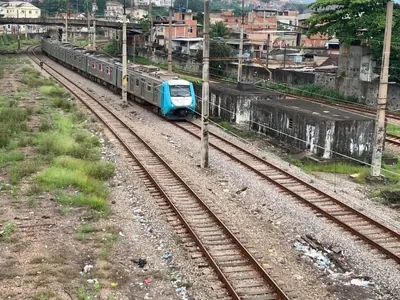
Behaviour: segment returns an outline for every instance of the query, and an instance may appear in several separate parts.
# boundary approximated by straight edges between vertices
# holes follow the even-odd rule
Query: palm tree
[[[226,26],[224,22],[220,21],[219,21],[215,23],[211,26],[211,37],[224,37],[228,35],[229,34],[229,30],[227,26]]]

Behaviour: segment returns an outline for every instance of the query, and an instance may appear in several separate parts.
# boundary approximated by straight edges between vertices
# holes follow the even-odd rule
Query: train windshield
[[[190,86],[188,85],[170,85],[170,89],[171,97],[189,97],[191,96],[190,91]]]

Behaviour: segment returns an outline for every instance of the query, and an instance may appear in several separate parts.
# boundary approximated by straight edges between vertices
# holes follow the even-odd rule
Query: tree
[[[374,58],[379,62],[381,58],[383,45],[386,16],[386,5],[389,0],[318,0],[309,7],[316,12],[305,22],[309,25],[308,35],[310,36],[319,33],[338,38],[341,44],[346,45],[351,45],[357,42],[366,42],[370,47]],[[394,10],[392,40],[390,69],[391,78],[399,82],[400,73],[398,69],[400,62],[400,48],[396,45],[400,45],[400,6],[396,4]]]
[[[228,35],[229,34],[229,30],[225,24],[224,22],[220,21],[217,22],[211,25],[211,31],[210,33],[211,37],[224,37]]]
[[[188,0],[188,8],[192,10],[194,12],[203,12],[204,10],[204,0]],[[175,9],[182,8],[187,8],[187,0],[175,0],[174,3],[174,7]]]
[[[210,43],[210,58],[219,58],[217,57],[225,58],[230,57],[232,54],[232,48],[228,45],[223,42],[211,40]],[[225,70],[227,64],[227,60],[212,61],[214,60],[210,61],[210,73],[218,76],[222,75]],[[202,61],[203,57],[203,52],[201,49],[197,54],[196,58],[198,61]]]

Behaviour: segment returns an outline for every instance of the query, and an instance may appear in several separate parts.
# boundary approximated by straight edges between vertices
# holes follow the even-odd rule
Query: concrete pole
[[[95,52],[96,48],[96,18],[97,4],[95,0],[93,2],[92,8],[93,18],[93,36],[92,43],[93,49]]]
[[[172,72],[172,9],[172,2],[171,0],[171,5],[169,9],[169,26],[168,43],[168,72]]]
[[[125,0],[124,2],[123,20],[122,33],[122,101],[123,105],[127,105],[127,46],[126,25],[126,9]]]
[[[372,157],[372,161],[371,176],[376,177],[380,176],[381,170],[381,162],[383,153],[385,138],[385,116],[387,100],[387,96],[389,73],[390,48],[391,42],[392,29],[393,7],[393,1],[389,1],[387,4],[387,10],[385,32],[383,49],[382,58],[382,64],[379,89],[377,103],[377,111],[375,123],[374,141]]]
[[[88,26],[88,45],[89,47],[91,46],[90,39],[91,41],[90,34],[90,18],[89,7],[89,3],[87,6],[87,10]]]
[[[244,30],[244,0],[242,0],[242,4],[241,13],[242,14],[241,19],[240,41],[239,49],[238,72],[237,81],[239,84],[242,80],[242,72],[243,54],[243,48]]]
[[[149,18],[150,28],[149,33],[150,37],[149,38],[149,43],[152,50],[153,40],[153,27],[152,10],[152,0],[149,0]]]
[[[94,13],[93,24],[93,42],[92,40],[93,44],[93,50],[96,50],[96,18]]]
[[[133,39],[133,63],[135,63],[136,59],[136,34],[134,34]]]
[[[65,41],[67,44],[68,40],[68,14],[67,12],[66,16],[65,35]]]
[[[202,73],[203,77],[202,94],[202,129],[201,140],[202,144],[201,153],[201,168],[209,168],[209,135],[208,131],[209,117],[209,50],[210,44],[209,37],[210,23],[209,0],[204,0],[204,17],[203,40],[203,66]]]

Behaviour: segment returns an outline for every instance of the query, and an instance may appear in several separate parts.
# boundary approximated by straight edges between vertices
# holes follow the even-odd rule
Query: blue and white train
[[[155,110],[167,118],[173,120],[186,119],[194,116],[196,106],[196,102],[194,88],[192,83],[186,80],[182,80],[175,74],[160,70],[159,67],[128,64],[127,83],[128,100],[134,100],[140,102],[146,102],[152,104]],[[120,92],[122,87],[122,66],[120,62],[103,55],[74,46],[67,43],[62,43],[57,40],[48,38],[43,38],[41,42],[42,51],[48,56],[54,60],[78,72],[95,81],[107,86],[116,92]]]

